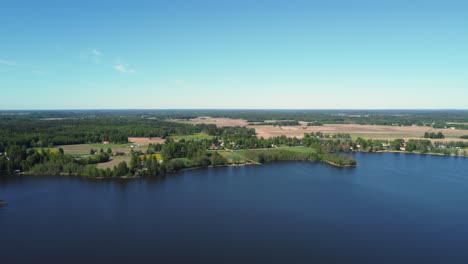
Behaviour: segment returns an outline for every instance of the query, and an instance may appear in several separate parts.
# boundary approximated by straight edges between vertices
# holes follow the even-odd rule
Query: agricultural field
[[[163,144],[165,141],[166,140],[160,137],[150,137],[152,138],[146,137],[129,137],[128,140],[130,142],[139,145],[143,146],[151,144]]]
[[[183,139],[187,141],[188,140],[202,140],[207,139],[209,140],[214,138],[215,137],[204,133],[197,133],[199,134],[189,135],[179,135],[171,136],[170,138],[176,141],[182,140]]]
[[[89,154],[91,149],[95,149],[100,150],[101,148],[105,151],[109,148],[111,148],[113,152],[130,153],[132,149],[137,150],[139,150],[144,152],[148,149],[147,148],[146,146],[134,146],[134,148],[132,148],[133,144],[128,143],[126,144],[83,144],[65,145],[55,147],[57,148],[61,148],[63,149],[65,154],[80,155],[87,155]]]
[[[361,137],[367,139],[373,139],[392,140],[401,138],[406,140],[413,139],[422,139],[425,132],[442,132],[446,138],[441,140],[433,139],[431,141],[468,141],[468,139],[460,139],[459,137],[467,134],[466,130],[454,129],[435,129],[430,127],[418,126],[396,126],[374,125],[344,124],[325,124],[322,126],[307,126],[307,122],[300,121],[301,126],[285,126],[263,125],[249,125],[247,121],[242,119],[217,118],[205,117],[200,117],[183,122],[194,124],[198,124],[202,123],[209,124],[215,124],[220,127],[227,126],[245,126],[256,129],[257,137],[269,138],[278,136],[282,136],[302,138],[304,133],[321,132],[329,134],[346,133],[350,134],[354,138]]]
[[[405,139],[422,138],[425,132],[441,132],[446,136],[446,140],[456,139],[457,140],[462,140],[458,137],[462,135],[467,131],[454,129],[434,129],[429,127],[417,126],[390,126],[370,125],[348,124],[326,124],[322,126],[294,126],[290,127],[260,126],[248,126],[255,128],[257,132],[257,136],[267,138],[284,135],[290,137],[302,138],[304,133],[321,132],[330,134],[347,133],[356,138],[359,137],[377,139],[392,139],[401,138]]]
[[[199,117],[192,119],[188,120],[172,119],[168,121],[170,121],[186,123],[193,124],[214,124],[218,126],[218,127],[235,126],[247,126],[248,124],[247,120],[241,119],[221,118],[214,118],[206,116],[201,116],[203,117]]]
[[[120,162],[124,161],[128,164],[129,164],[131,157],[129,156],[112,156],[110,161],[102,163],[98,163],[96,166],[97,168],[102,169],[107,169],[107,168],[111,169],[115,166],[119,164]]]

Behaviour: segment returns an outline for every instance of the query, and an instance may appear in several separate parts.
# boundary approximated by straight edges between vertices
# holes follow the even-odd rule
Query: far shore
[[[429,153],[411,152],[392,150],[385,150],[369,152],[360,150],[354,150],[349,153],[367,153],[371,154],[376,153],[391,153],[410,154],[427,155],[436,156],[455,157],[468,158],[468,156],[454,155],[448,155],[440,153]],[[223,165],[217,165],[201,166],[197,166],[185,168],[175,171],[169,172],[168,175],[173,174],[184,171],[204,168],[225,167],[233,167],[242,166],[255,165],[260,166],[266,163],[259,163],[251,161],[252,162],[239,163],[235,163]],[[352,165],[341,165],[330,161],[324,160],[303,160],[310,162],[322,162],[329,165],[339,168],[354,168],[358,166],[358,164]],[[130,176],[108,177],[97,177],[79,176],[80,177],[88,179],[95,179],[99,180],[110,179],[133,179],[140,178],[143,176]],[[56,176],[76,177],[78,176],[76,173],[62,173]],[[20,175],[37,176],[44,176],[21,171]],[[6,205],[6,202],[0,200],[0,206]],[[287,159],[283,161],[288,161]]]

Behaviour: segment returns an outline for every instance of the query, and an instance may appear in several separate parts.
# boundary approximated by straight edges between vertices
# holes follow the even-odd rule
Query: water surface
[[[73,263],[96,262],[131,263],[391,263],[468,263],[468,159],[462,158],[383,153],[379,154],[355,154],[360,165],[355,169],[339,169],[320,163],[298,162],[282,162],[254,166],[198,169],[177,173],[162,180],[144,179],[125,181],[110,180],[96,181],[70,177],[17,177],[0,180],[0,198],[7,201],[8,205],[0,209],[0,247],[1,263]]]

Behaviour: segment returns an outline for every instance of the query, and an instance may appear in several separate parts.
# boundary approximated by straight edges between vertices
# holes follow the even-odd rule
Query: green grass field
[[[111,148],[113,152],[115,152],[130,153],[132,149],[136,150],[135,151],[139,150],[145,152],[146,152],[147,148],[147,146],[141,146],[133,148],[132,148],[129,146],[133,145],[129,143],[125,144],[99,144],[93,143],[95,144],[83,144],[65,145],[55,147],[57,148],[61,148],[63,149],[65,154],[78,155],[87,155],[89,154],[91,149],[96,149],[98,150],[102,149],[106,152],[108,148]]]
[[[421,136],[422,135],[408,134],[393,134],[375,133],[352,133],[351,136],[352,140],[355,140],[360,137],[366,139],[385,139],[392,140],[397,139],[412,138]]]
[[[284,150],[297,153],[306,154],[316,154],[317,152],[315,149],[301,146],[297,146],[291,147],[286,146],[284,147],[273,148],[265,149],[254,149],[252,150],[244,149],[232,151],[227,150],[223,150],[215,151],[218,153],[222,156],[227,159],[230,164],[237,164],[244,163],[249,160],[245,157],[248,152],[254,151],[258,152],[259,151],[266,151],[264,152],[279,150]]]
[[[221,150],[216,152],[228,160],[228,163],[233,164],[245,163],[246,160],[244,155],[238,151],[231,151]]]
[[[199,140],[208,139],[212,139],[215,137],[204,133],[197,133],[199,134],[189,135],[179,135],[171,136],[170,138],[176,141],[183,140],[181,139],[188,140]]]
[[[291,147],[279,147],[276,149],[281,149],[290,151],[300,153],[306,153],[304,154],[315,153],[313,154],[317,153],[316,149],[302,146],[293,146]]]
[[[161,161],[162,159],[162,155],[160,153],[156,153],[154,154],[150,154],[142,155],[138,156],[141,158],[145,157],[147,159],[151,157],[152,156],[154,156],[155,157],[157,161]]]
[[[58,149],[59,148],[34,148],[37,152],[44,153],[48,151],[51,153],[55,154],[59,152]]]
[[[93,143],[91,144],[87,144],[89,145],[96,149],[101,149],[101,148],[105,150],[110,147],[110,148],[114,149],[115,148],[130,148],[130,145],[135,145],[130,143],[120,144],[107,144]]]

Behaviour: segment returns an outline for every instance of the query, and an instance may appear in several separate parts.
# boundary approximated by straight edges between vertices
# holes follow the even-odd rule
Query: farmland
[[[96,164],[97,168],[102,169],[108,169],[106,168],[112,169],[113,167],[118,165],[119,163],[125,161],[123,162],[129,163],[131,158],[130,156],[115,156],[111,157],[110,161],[102,163]]]
[[[302,125],[296,126],[255,125],[249,125],[248,120],[223,118],[199,117],[185,122],[195,124],[200,124],[206,122],[206,124],[215,124],[220,127],[240,125],[256,129],[257,137],[270,138],[280,136],[303,138],[304,133],[319,132],[330,134],[345,133],[350,134],[354,139],[360,137],[368,139],[373,139],[392,140],[401,138],[406,140],[413,139],[421,139],[425,132],[442,132],[446,137],[443,141],[468,141],[468,139],[460,139],[461,136],[466,134],[466,130],[456,129],[437,129],[426,126],[400,126],[378,125],[343,124],[325,124],[321,126],[307,126],[306,122],[302,121],[298,122]],[[265,123],[272,122],[276,120],[266,120]],[[431,141],[442,141],[433,139]]]
[[[196,140],[213,139],[214,137],[205,133],[196,133],[198,134],[188,135],[178,135],[170,136],[170,138],[176,141],[183,140],[181,139],[188,140]]]
[[[105,151],[109,148],[111,148],[114,153],[117,152],[124,153],[130,153],[132,149],[137,150],[146,151],[146,146],[136,146],[132,144],[128,143],[129,144],[100,144],[96,143],[94,144],[81,144],[65,145],[57,146],[57,148],[62,148],[66,154],[79,155],[85,155],[89,154],[91,149],[99,150],[102,149]],[[133,148],[131,147],[134,146]]]

